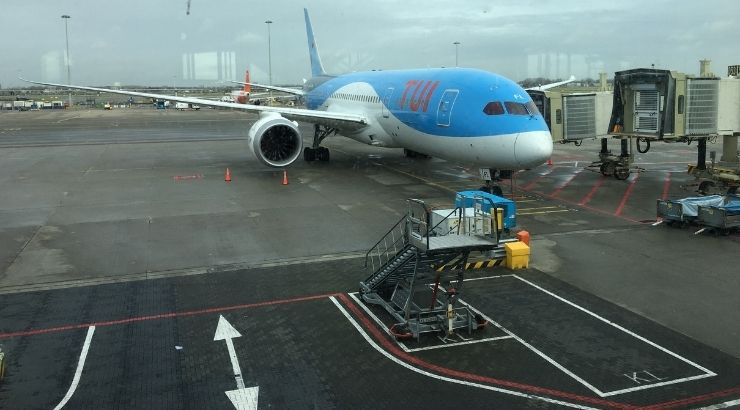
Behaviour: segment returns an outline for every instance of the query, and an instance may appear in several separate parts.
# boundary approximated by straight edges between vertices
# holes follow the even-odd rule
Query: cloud
[[[236,37],[234,39],[234,43],[239,44],[261,44],[266,41],[264,37],[260,35],[255,34],[255,33],[243,30],[237,33]]]

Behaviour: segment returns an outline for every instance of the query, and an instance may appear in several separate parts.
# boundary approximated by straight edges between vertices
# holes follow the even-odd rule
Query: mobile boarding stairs
[[[397,322],[390,327],[391,334],[399,339],[412,338],[418,339],[422,333],[435,332],[445,339],[454,336],[456,329],[466,329],[469,334],[487,323],[459,300],[463,284],[466,263],[471,252],[487,252],[489,259],[501,259],[505,257],[504,243],[517,240],[502,238],[502,219],[490,215],[501,215],[502,209],[493,204],[490,213],[481,212],[482,204],[488,198],[476,197],[472,215],[465,215],[466,208],[456,208],[445,218],[434,226],[430,226],[430,210],[424,202],[416,199],[408,199],[408,212],[366,254],[365,267],[373,272],[360,284],[360,294],[364,302],[383,307]]]

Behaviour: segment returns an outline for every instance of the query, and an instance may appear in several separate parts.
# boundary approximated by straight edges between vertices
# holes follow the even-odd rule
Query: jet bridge
[[[432,225],[432,212],[424,202],[416,199],[408,199],[408,212],[366,254],[365,267],[372,272],[360,285],[360,294],[364,302],[381,306],[391,315],[396,323],[390,329],[396,338],[419,338],[422,333],[437,333],[449,338],[458,328],[471,333],[485,325],[485,320],[477,316],[469,307],[458,303],[462,289],[466,263],[472,251],[487,252],[492,259],[503,259],[506,255],[504,243],[517,241],[503,237],[503,228],[500,215],[504,211],[488,198],[480,196],[474,198],[473,215],[465,215],[469,208],[455,208],[443,219]],[[455,228],[439,230],[442,225]],[[466,231],[465,226],[471,224],[476,225]],[[491,212],[484,212],[484,202]],[[456,268],[448,270],[442,268],[452,265]],[[451,224],[450,218],[458,220]]]
[[[546,121],[554,142],[565,143],[573,143],[577,146],[581,145],[584,139],[588,139],[606,135],[613,98],[611,91],[578,92],[528,90],[528,92]]]
[[[642,68],[615,72],[613,104],[607,135],[620,140],[620,153],[616,156],[607,149],[607,138],[602,138],[598,161],[591,164],[606,176],[614,176],[618,179],[626,179],[632,171],[641,169],[633,167],[635,147],[640,154],[648,152],[652,141],[697,143],[697,169],[705,170],[707,141],[712,141],[721,136],[737,134],[740,127],[720,122],[722,105],[731,108],[729,104],[720,104],[721,91],[734,89],[737,79],[721,79],[708,72],[708,61],[702,61],[702,75],[695,77],[673,71]],[[734,146],[738,143],[735,137]]]

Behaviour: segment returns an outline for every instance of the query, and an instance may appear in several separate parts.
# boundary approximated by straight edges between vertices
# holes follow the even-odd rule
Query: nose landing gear
[[[488,168],[481,168],[479,170],[481,178],[485,181],[485,185],[479,188],[478,190],[502,197],[504,192],[499,184],[503,179],[512,179],[513,172],[509,170],[500,170]]]

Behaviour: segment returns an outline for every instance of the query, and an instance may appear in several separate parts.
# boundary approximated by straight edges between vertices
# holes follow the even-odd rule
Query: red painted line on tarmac
[[[539,181],[542,177],[542,175],[538,175],[534,180],[530,182],[521,189],[528,190],[534,187]]]
[[[734,388],[720,391],[697,396],[690,397],[652,405],[641,407],[641,409],[658,410],[675,408],[680,406],[684,406],[712,399],[715,399],[728,396],[734,394],[740,393],[740,387],[736,387]]]
[[[558,194],[571,183],[580,172],[581,171],[576,171],[578,172],[573,173],[570,177],[555,190],[549,195],[549,196],[553,198],[557,197]]]
[[[627,217],[614,215],[614,213],[606,211],[586,205],[582,205],[583,208],[590,211],[610,216],[614,217],[631,222],[639,224],[644,224],[643,222]],[[556,198],[556,200],[565,203],[570,204],[575,206],[580,204],[573,201],[570,201],[566,199],[560,198]],[[527,190],[528,192],[542,196],[547,197],[548,195],[540,191]]]
[[[614,213],[615,216],[621,216],[622,212],[627,201],[631,195],[632,192],[636,183],[639,178],[639,173],[637,173],[630,183],[622,198],[622,199],[618,207]]]
[[[606,179],[605,177],[601,177],[594,185],[587,195],[581,200],[578,204],[582,206],[586,205],[591,200],[593,196],[596,192],[604,183]]]
[[[344,293],[336,297],[342,301],[343,305],[353,312],[354,316],[361,322],[363,326],[384,349],[403,361],[434,372],[458,379],[515,389],[531,393],[542,394],[554,397],[558,397],[601,406],[620,409],[636,409],[636,406],[567,392],[505,380],[497,379],[448,368],[433,364],[402,351],[374,326],[370,320]]]
[[[663,190],[662,195],[662,200],[666,200],[668,197],[670,187],[671,183],[671,174],[670,172],[666,172],[666,176],[664,182]]]
[[[309,301],[327,298],[340,295],[336,293],[329,293],[288,299],[284,299],[228,306],[186,311],[165,313],[106,321],[65,325],[56,327],[44,328],[4,333],[0,333],[0,340],[5,339],[43,334],[63,332],[64,331],[85,328],[92,326],[100,327],[118,325],[154,320],[171,318],[192,316],[236,310]]]

